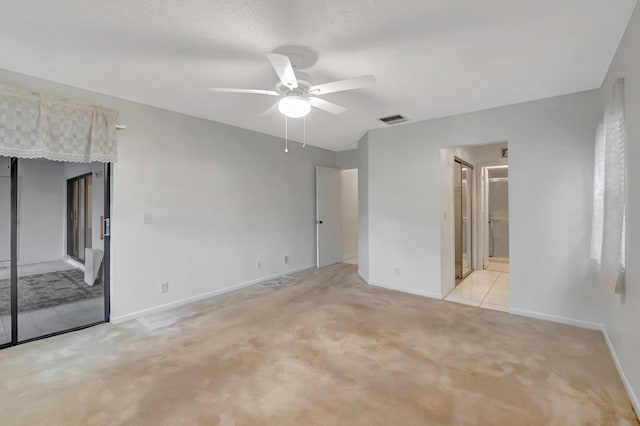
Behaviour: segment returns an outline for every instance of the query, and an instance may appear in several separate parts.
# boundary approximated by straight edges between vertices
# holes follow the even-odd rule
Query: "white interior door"
[[[341,262],[343,258],[343,240],[341,194],[341,175],[339,169],[324,167],[316,167],[316,199],[317,215],[316,219],[317,225],[317,268],[336,263]]]
[[[7,176],[0,176],[0,262],[6,261],[10,260],[11,216],[11,179]]]

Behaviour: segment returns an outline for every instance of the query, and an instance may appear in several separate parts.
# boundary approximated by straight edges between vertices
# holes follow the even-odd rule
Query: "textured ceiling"
[[[285,119],[275,111],[261,115],[277,98],[207,92],[210,86],[273,89],[277,79],[264,54],[282,45],[297,44],[315,50],[319,61],[307,70],[317,83],[373,73],[379,83],[373,88],[327,95],[326,99],[346,106],[347,112],[337,117],[314,109],[307,119],[307,143],[334,150],[353,149],[364,131],[385,126],[376,119],[399,112],[414,121],[439,117],[600,87],[636,0],[460,0],[417,0],[413,1],[357,0],[325,1],[317,0],[109,0],[0,0],[0,68],[19,72],[282,137]],[[290,123],[290,136],[301,141],[301,120]]]

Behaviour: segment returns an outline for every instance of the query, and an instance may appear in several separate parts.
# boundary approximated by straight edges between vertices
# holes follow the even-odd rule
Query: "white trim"
[[[369,285],[402,292],[420,296],[427,297],[435,299],[442,300],[441,294],[434,292],[425,291],[408,288],[402,287],[393,286],[379,283],[369,282]]]
[[[619,375],[627,392],[632,405],[635,411],[636,417],[640,418],[640,400],[637,395],[636,395],[632,386],[625,374],[621,364],[618,358],[613,345],[609,337],[605,326],[601,325],[601,330],[613,361]]]
[[[369,284],[368,278],[366,278],[359,270],[355,273],[366,283]]]
[[[602,330],[602,324],[594,322],[580,320],[548,314],[535,312],[516,308],[510,308],[509,313],[516,315],[544,320],[575,326],[582,328],[597,330]]]
[[[267,276],[255,279],[223,288],[178,300],[161,305],[143,309],[138,311],[110,318],[110,323],[117,324],[138,318],[139,317],[177,307],[219,295],[255,285],[256,284],[279,277],[283,274],[290,274],[306,270],[311,268],[315,268],[315,265],[310,265],[278,273],[271,274]]]
[[[64,261],[72,266],[77,269],[81,269],[84,273],[85,269],[85,265],[79,262],[67,255],[65,255],[65,257],[63,259]],[[64,235],[66,236],[66,232]]]

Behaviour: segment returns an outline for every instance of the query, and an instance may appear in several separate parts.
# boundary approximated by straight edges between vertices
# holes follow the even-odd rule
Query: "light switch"
[[[144,224],[152,224],[152,214],[150,213],[144,213]]]

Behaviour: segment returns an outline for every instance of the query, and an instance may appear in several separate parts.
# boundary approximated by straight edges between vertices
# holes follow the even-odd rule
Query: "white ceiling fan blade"
[[[298,87],[297,80],[293,67],[290,61],[289,57],[281,54],[273,53],[268,53],[267,56],[278,76],[280,80],[283,84],[291,89],[294,89]]]
[[[372,75],[366,75],[364,76],[341,80],[322,84],[314,86],[310,89],[310,93],[319,95],[362,88],[370,86],[376,83],[375,77]]]
[[[270,90],[252,89],[247,89],[225,88],[209,88],[209,91],[213,92],[230,93],[256,94],[275,96],[279,96],[278,92]]]
[[[315,97],[309,97],[308,99],[310,104],[314,107],[336,115],[340,114],[346,111],[346,108],[331,102]]]

